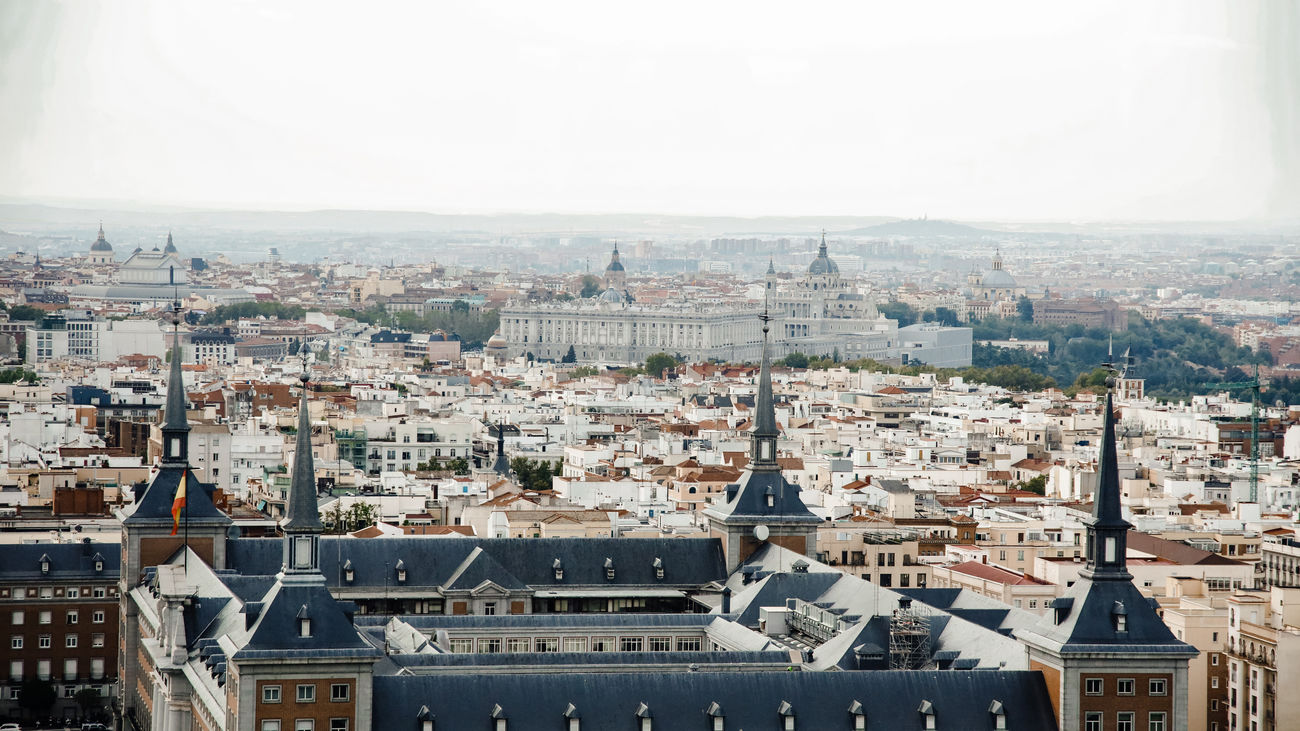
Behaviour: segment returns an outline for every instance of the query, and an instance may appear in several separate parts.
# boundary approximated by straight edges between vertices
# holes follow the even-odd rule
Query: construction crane
[[[1258,363],[1253,366],[1253,377],[1250,381],[1229,382],[1206,384],[1208,388],[1225,389],[1232,389],[1249,388],[1252,392],[1251,425],[1250,474],[1249,481],[1249,498],[1251,503],[1258,503],[1259,433],[1259,426],[1258,419],[1261,384],[1258,372]]]

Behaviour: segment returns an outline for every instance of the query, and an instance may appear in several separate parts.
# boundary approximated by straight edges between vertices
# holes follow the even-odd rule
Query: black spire
[[[755,423],[752,435],[751,469],[755,471],[779,471],[776,459],[776,443],[779,433],[775,419],[768,348],[769,323],[771,319],[765,302],[764,310],[759,317],[762,323],[763,342],[758,391],[755,403]]]
[[[1111,396],[1108,392],[1105,403],[1104,427],[1098,463],[1098,486],[1094,496],[1094,506],[1093,515],[1084,521],[1087,527],[1087,565],[1080,573],[1094,580],[1114,580],[1131,581],[1132,577],[1126,568],[1126,537],[1131,524],[1124,520],[1121,508],[1113,409]]]
[[[282,575],[316,580],[320,578],[318,557],[319,538],[324,528],[318,515],[317,495],[311,439],[311,429],[307,396],[309,378],[304,357],[303,371],[300,377],[301,389],[294,465],[290,484],[285,518],[281,525],[284,534]]]
[[[186,414],[187,400],[184,388],[181,365],[183,354],[179,336],[180,304],[177,300],[172,308],[172,321],[174,329],[174,342],[171,356],[170,371],[165,407],[164,421],[161,428],[163,440],[163,463],[188,465],[188,436],[190,429]]]
[[[498,422],[497,427],[498,432],[496,457],[492,467],[493,471],[502,477],[509,478],[511,469],[505,453],[504,434],[504,422]]]

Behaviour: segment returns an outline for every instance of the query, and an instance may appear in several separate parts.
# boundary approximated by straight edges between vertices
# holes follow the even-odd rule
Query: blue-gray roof
[[[497,585],[553,589],[581,586],[632,586],[699,587],[714,581],[725,581],[727,574],[718,539],[596,538],[453,538],[410,536],[361,539],[326,536],[321,539],[320,564],[329,586],[396,586],[393,566],[400,559],[405,563],[407,586],[447,586],[459,573],[467,578],[487,575],[486,568],[493,565],[499,570],[490,577]],[[281,540],[274,538],[239,538],[228,541],[227,567],[246,575],[277,573],[282,563]],[[351,585],[344,581],[343,565],[350,560],[355,578]],[[664,568],[664,579],[658,579],[652,561],[660,557]],[[605,558],[613,560],[615,579],[606,579]],[[555,579],[554,560],[561,560],[563,579]]]
[[[226,524],[231,522],[230,518],[215,507],[212,502],[213,485],[200,482],[193,473],[186,468],[163,466],[155,476],[142,495],[137,495],[135,509],[123,522],[128,525],[171,525],[173,521],[172,507],[182,474],[186,474],[187,493],[183,519],[198,524],[211,525],[215,523]]]
[[[707,709],[713,706],[724,714],[726,728],[765,731],[785,728],[778,709],[785,702],[794,712],[798,728],[825,731],[854,728],[850,706],[864,710],[867,728],[905,731],[923,728],[922,701],[932,704],[938,728],[981,731],[994,729],[993,701],[1001,702],[1008,727],[1048,731],[1057,727],[1042,675],[1038,672],[954,671],[932,672],[710,672],[688,673],[562,673],[499,675],[487,681],[474,674],[375,677],[373,689],[374,729],[414,728],[421,708],[426,706],[437,728],[465,729],[490,728],[492,709],[499,705],[513,731],[564,729],[564,711],[572,703],[586,729],[638,729],[637,709],[644,703],[656,729],[709,729]]]
[[[0,562],[0,580],[9,581],[46,579],[50,581],[95,578],[115,579],[120,573],[120,543],[83,542],[79,543],[51,543],[6,545],[2,551],[4,560]],[[43,557],[49,559],[49,573],[41,573],[41,561]],[[95,561],[103,561],[101,570],[95,571]]]

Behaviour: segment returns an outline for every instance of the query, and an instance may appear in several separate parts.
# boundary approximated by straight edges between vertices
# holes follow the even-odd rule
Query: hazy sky
[[[1297,5],[1290,2],[978,2],[804,3],[330,2],[50,2],[0,1],[0,196],[256,208],[372,208],[459,212],[513,211],[899,215],[970,219],[1225,219],[1300,216],[1300,62]]]

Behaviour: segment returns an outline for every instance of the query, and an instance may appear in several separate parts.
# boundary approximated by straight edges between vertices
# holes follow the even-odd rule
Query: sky
[[[818,2],[527,2],[441,3],[145,0],[109,3],[0,1],[0,197],[50,202],[85,201],[272,210],[332,208],[472,212],[644,212],[711,215],[878,215],[975,220],[1252,220],[1300,218],[1300,5],[1289,2]]]

